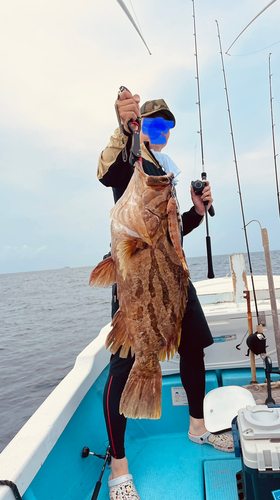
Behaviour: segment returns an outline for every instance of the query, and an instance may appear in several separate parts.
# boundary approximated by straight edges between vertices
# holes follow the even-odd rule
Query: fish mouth
[[[147,186],[152,187],[158,188],[162,187],[163,188],[167,186],[167,185],[171,185],[174,178],[175,178],[174,173],[170,172],[165,175],[158,176],[154,175],[149,175],[145,173],[142,164],[138,161],[137,161],[134,166],[134,167],[143,178],[145,178],[146,184]]]

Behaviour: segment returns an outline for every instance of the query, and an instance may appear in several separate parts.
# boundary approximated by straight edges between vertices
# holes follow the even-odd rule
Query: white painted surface
[[[246,338],[242,344],[240,350],[236,350],[236,345],[240,344],[248,329],[247,310],[247,304],[245,299],[240,303],[234,302],[233,286],[231,277],[212,279],[194,283],[197,293],[213,336],[215,341],[213,345],[205,349],[205,362],[206,370],[250,367],[250,358],[246,356],[247,351]],[[259,314],[265,313],[266,325],[263,330],[266,337],[268,346],[267,353],[271,358],[274,366],[277,366],[277,360],[270,302],[267,277],[265,276],[254,276],[254,282],[256,291]],[[177,353],[172,360],[161,363],[163,375],[179,373],[179,356]],[[280,315],[280,276],[274,276],[274,281],[276,296],[277,307]],[[255,332],[257,325],[255,307],[252,293],[251,295],[251,307],[253,318],[253,327]],[[263,362],[259,355],[256,359],[256,367],[263,367]],[[251,279],[248,275],[247,280],[249,290],[252,290]],[[229,338],[223,342],[216,342],[220,338],[221,341],[225,337]]]
[[[105,348],[105,340],[110,328],[109,324],[101,330],[98,337],[85,348],[78,356],[73,368],[22,428],[0,455],[0,478],[13,481],[17,486],[21,495],[25,492],[55,444],[82,400],[97,378],[109,362],[110,354]],[[0,500],[15,500],[9,487],[0,486]]]
[[[218,387],[207,393],[204,399],[204,412],[205,424],[208,431],[215,433],[231,428],[232,419],[239,413],[237,412],[248,405],[255,405],[255,401],[251,392],[243,387],[235,386]]]
[[[244,464],[251,470],[258,470],[262,472],[274,470],[278,475],[280,471],[279,438],[280,434],[279,430],[280,416],[280,408],[269,408],[264,405],[258,405],[254,406],[248,406],[238,411],[238,425],[240,441]],[[273,443],[273,438],[277,440]]]
[[[244,299],[244,290],[248,290],[246,271],[245,258],[243,253],[236,254],[230,255],[230,263],[233,285],[234,302],[238,303],[242,303]]]

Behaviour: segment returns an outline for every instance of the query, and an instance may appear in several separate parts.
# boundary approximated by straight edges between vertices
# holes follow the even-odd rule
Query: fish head
[[[163,217],[166,215],[168,202],[171,196],[172,185],[172,181],[175,175],[171,173],[163,176],[154,176],[145,174],[141,165],[137,165],[134,174],[136,176],[135,181],[135,186],[138,191],[138,196],[140,194],[144,207],[158,217]]]

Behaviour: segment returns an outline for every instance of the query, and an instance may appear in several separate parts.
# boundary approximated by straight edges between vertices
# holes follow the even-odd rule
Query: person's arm
[[[122,155],[123,144],[122,141],[122,135],[119,129],[117,129],[111,138],[109,144],[101,154],[99,159],[97,177],[106,186],[121,189],[126,187],[132,175],[133,171],[128,160],[124,162]],[[116,103],[121,121],[124,126],[124,140],[128,155],[131,147],[131,135],[127,127],[127,124],[129,120],[135,121],[141,115],[139,106],[140,98],[138,94],[133,96],[128,90],[124,90],[120,95]]]
[[[111,137],[109,143],[99,157],[97,176],[100,182],[105,186],[119,188],[126,184],[127,186],[132,174],[132,168],[128,160],[125,162],[123,161],[122,150],[123,149],[122,136],[118,127]],[[128,152],[129,152],[131,145],[131,135],[125,132],[124,137],[125,146]]]
[[[188,212],[184,212],[182,215],[183,231],[183,236],[187,235],[188,234],[202,223],[204,216],[202,216],[196,213],[194,205]]]

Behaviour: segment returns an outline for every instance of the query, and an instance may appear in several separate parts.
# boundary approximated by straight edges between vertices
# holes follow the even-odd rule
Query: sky
[[[181,169],[177,190],[182,213],[191,207],[190,182],[201,177],[201,160],[195,67],[192,7],[192,0],[131,0],[145,39],[151,51],[151,56],[116,0],[10,0],[2,3],[0,10],[0,230],[0,273],[32,271],[67,267],[95,266],[108,251],[110,242],[110,210],[113,205],[112,191],[98,182],[96,174],[99,156],[117,125],[114,104],[119,87],[123,85],[140,95],[142,103],[150,99],[164,98],[176,117],[176,123],[165,151]],[[246,222],[256,218],[268,231],[271,250],[280,250],[280,224],[276,191],[270,115],[268,55],[272,53],[271,57],[276,150],[280,150],[280,42],[279,27],[280,1],[276,1],[250,26],[230,50],[231,56],[224,56],[241,187]],[[246,252],[245,242],[235,170],[215,19],[219,22],[223,51],[227,49],[244,27],[268,4],[268,0],[195,0],[205,168],[212,188],[216,216],[208,220],[213,255]],[[206,230],[203,224],[185,239],[184,246],[187,257],[206,255]],[[263,251],[259,225],[255,223],[248,227],[250,251]],[[133,14],[131,3],[126,0],[127,6]]]

